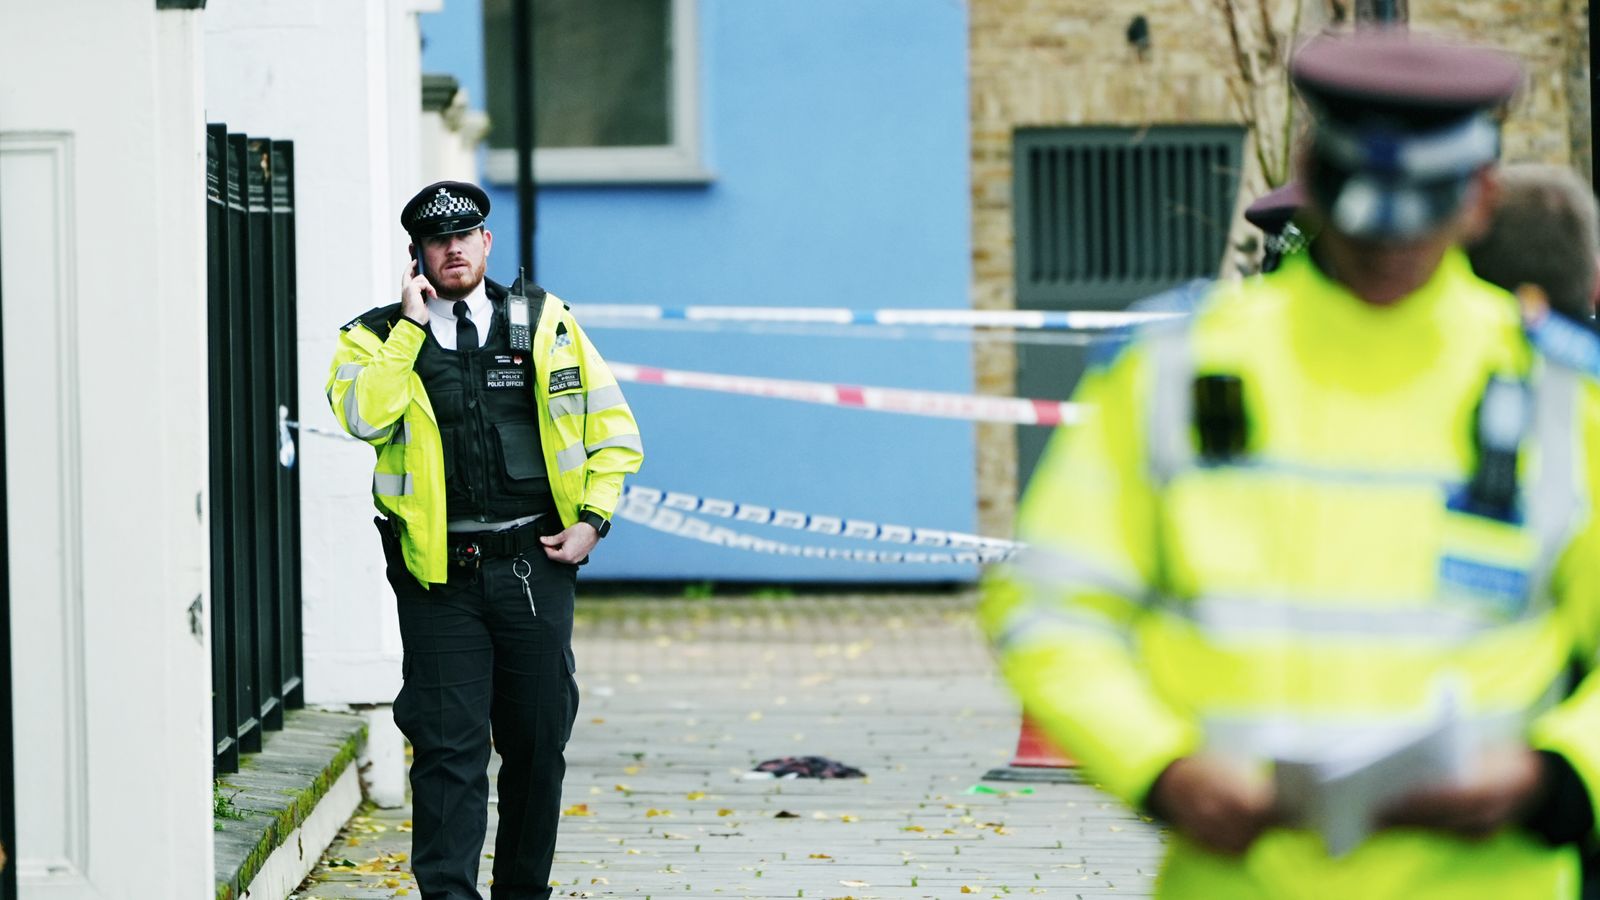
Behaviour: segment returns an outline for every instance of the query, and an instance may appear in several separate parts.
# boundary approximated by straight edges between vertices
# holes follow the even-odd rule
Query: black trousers
[[[548,561],[539,547],[516,559],[485,560],[480,568],[453,573],[450,582],[425,591],[403,566],[397,541],[380,521],[388,564],[388,578],[396,594],[404,651],[404,685],[394,704],[394,720],[412,744],[413,850],[410,861],[423,900],[479,900],[476,882],[486,832],[490,741],[501,756],[498,789],[499,824],[494,848],[492,897],[496,900],[542,900],[551,896],[549,880],[555,846],[565,762],[563,752],[577,712],[578,700],[570,647],[577,566]],[[534,600],[531,605],[518,573],[525,573]]]

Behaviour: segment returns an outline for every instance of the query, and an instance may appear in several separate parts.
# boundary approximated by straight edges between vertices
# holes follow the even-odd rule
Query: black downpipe
[[[1591,185],[1595,185],[1597,181],[1595,159],[1600,150],[1600,127],[1597,127],[1595,112],[1597,99],[1600,95],[1600,74],[1596,68],[1596,56],[1597,38],[1600,38],[1600,30],[1597,25],[1592,2],[1587,4],[1589,69],[1590,89],[1590,102],[1589,102],[1591,141],[1590,147]]]
[[[12,665],[10,621],[9,535],[7,525],[7,496],[5,480],[5,446],[3,377],[0,377],[0,848],[8,858],[0,872],[0,900],[17,900],[17,858],[14,796],[14,729],[12,713]],[[0,354],[0,369],[3,369],[3,354]]]
[[[520,247],[519,264],[529,280],[535,279],[536,187],[533,168],[535,140],[534,104],[533,29],[532,0],[513,0],[514,15],[513,28],[514,34],[513,63],[515,74],[515,133],[517,149],[517,189]]]

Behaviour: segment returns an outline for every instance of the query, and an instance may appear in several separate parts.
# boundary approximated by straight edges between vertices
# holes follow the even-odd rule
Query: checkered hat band
[[[467,215],[482,216],[482,212],[476,204],[468,198],[454,195],[446,191],[441,191],[417,212],[414,218],[419,221]]]
[[[1309,239],[1294,223],[1287,224],[1281,234],[1269,234],[1265,236],[1264,246],[1267,251],[1276,253],[1281,256],[1285,256],[1300,252],[1309,244]]]

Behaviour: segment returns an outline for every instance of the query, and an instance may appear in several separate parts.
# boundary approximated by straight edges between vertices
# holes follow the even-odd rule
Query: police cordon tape
[[[637,331],[661,335],[684,333],[717,335],[727,334],[737,338],[756,337],[804,337],[837,340],[956,342],[971,345],[995,344],[1070,347],[1089,347],[1105,342],[1126,340],[1132,330],[1070,331],[979,329],[967,327],[938,327],[866,326],[826,323],[776,323],[725,321],[657,320],[611,320],[583,323],[591,331]]]
[[[585,326],[626,324],[633,325],[670,321],[851,325],[906,327],[952,327],[993,329],[1072,331],[1107,331],[1171,318],[1176,314],[1163,311],[1069,311],[938,309],[892,309],[858,310],[839,308],[717,306],[713,305],[673,307],[627,304],[581,304],[576,307]]]
[[[1024,548],[1022,543],[958,532],[887,524],[806,513],[666,491],[650,487],[626,485],[616,517],[663,532],[732,548],[782,555],[878,563],[943,564],[984,564],[1002,562]],[[840,548],[794,545],[751,536],[689,516],[685,512],[697,512],[743,522],[793,529],[812,533],[915,546],[958,550],[954,553],[848,550]],[[284,428],[359,443],[363,442],[341,431],[284,419],[279,420]]]
[[[1080,422],[1084,411],[1077,403],[1038,399],[965,394],[730,375],[659,368],[612,362],[610,368],[617,381],[755,396],[886,412],[973,421],[1044,426],[1070,425]]]
[[[744,534],[690,515],[636,498],[624,498],[617,511],[618,518],[661,532],[720,546],[755,552],[814,559],[828,559],[880,564],[983,564],[1003,561],[1015,552],[1010,550],[985,549],[950,552],[856,550],[812,545],[797,545]]]
[[[689,513],[698,513],[747,523],[785,528],[818,534],[925,547],[976,551],[988,557],[1006,558],[1024,547],[1018,542],[965,533],[873,522],[827,515],[819,515],[669,491],[638,485],[625,485],[623,499],[636,505],[643,504]]]

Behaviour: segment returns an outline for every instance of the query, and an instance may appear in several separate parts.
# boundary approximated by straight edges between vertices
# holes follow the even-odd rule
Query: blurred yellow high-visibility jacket
[[[427,337],[424,329],[401,317],[399,303],[365,313],[342,328],[325,392],[334,414],[345,431],[375,447],[377,454],[372,490],[376,508],[401,523],[400,542],[407,568],[423,585],[448,581],[445,478],[442,441],[435,413],[413,364]],[[638,426],[609,368],[562,301],[547,293],[532,335],[533,391],[543,459],[555,505],[564,526],[573,525],[586,508],[609,520],[620,498],[624,475],[637,471],[644,457]],[[577,383],[565,377],[551,382],[551,373],[577,368]],[[555,340],[559,325],[570,340]],[[505,289],[491,282],[489,290],[502,293]]]
[[[1023,706],[1103,787],[1138,806],[1168,763],[1207,750],[1262,764],[1300,748],[1427,723],[1435,716],[1442,685],[1451,684],[1469,724],[1488,740],[1522,741],[1564,757],[1594,797],[1600,797],[1600,702],[1594,677],[1575,689],[1565,681],[1574,661],[1588,666],[1600,631],[1600,531],[1592,514],[1600,478],[1600,393],[1592,381],[1531,351],[1511,298],[1473,276],[1462,253],[1451,251],[1426,286],[1389,308],[1364,304],[1299,254],[1274,274],[1218,289],[1188,322],[1157,325],[1086,376],[1076,396],[1089,407],[1086,423],[1056,433],[1020,506],[1018,534],[1033,550],[990,577],[980,615]],[[1515,827],[1479,843],[1424,830],[1385,829],[1336,859],[1311,832],[1284,827],[1267,832],[1243,858],[1225,859],[1174,835],[1157,892],[1166,897],[1253,898],[1571,897],[1577,890],[1576,854]],[[1477,465],[1477,409],[1493,376],[1519,387],[1529,413],[1518,452],[1518,501],[1506,517],[1468,513],[1458,502]],[[1194,422],[1195,380],[1206,375],[1238,376],[1248,425],[1243,453],[1222,461],[1202,457]]]

